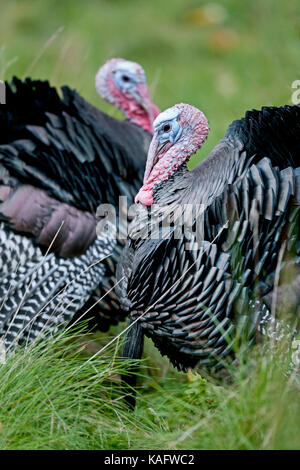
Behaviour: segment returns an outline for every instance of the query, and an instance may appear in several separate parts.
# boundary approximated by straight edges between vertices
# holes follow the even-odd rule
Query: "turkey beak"
[[[140,105],[147,113],[149,117],[149,121],[152,123],[156,116],[158,111],[156,107],[153,104],[150,97],[147,85],[145,83],[141,82],[137,85],[135,98]]]
[[[159,159],[159,157],[166,146],[166,145],[170,143],[169,141],[165,141],[164,143],[160,144],[159,142],[157,133],[155,133],[152,140],[149,148],[144,177],[144,184],[146,183],[149,177],[154,166],[155,166]]]

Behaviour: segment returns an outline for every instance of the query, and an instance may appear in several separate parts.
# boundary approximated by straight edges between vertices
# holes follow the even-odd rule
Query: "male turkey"
[[[247,112],[245,118],[232,123],[226,133],[207,158],[189,172],[186,165],[190,156],[202,146],[209,132],[208,121],[202,112],[190,105],[178,104],[162,113],[154,120],[154,136],[149,149],[143,185],[136,197],[137,211],[130,230],[128,243],[124,250],[118,267],[119,293],[123,307],[129,311],[130,325],[123,353],[124,357],[139,358],[142,352],[144,334],[151,338],[162,354],[167,355],[173,364],[182,370],[197,366],[221,366],[223,359],[233,352],[238,332],[252,339],[256,331],[266,332],[265,324],[271,319],[272,307],[263,301],[272,291],[271,304],[277,293],[277,281],[282,270],[293,270],[294,296],[294,311],[300,307],[299,279],[300,139],[300,110],[298,106],[268,107]],[[124,380],[134,386],[134,375]]]
[[[116,120],[97,109],[68,87],[62,87],[62,98],[48,82],[32,80],[28,78],[23,81],[14,78],[11,85],[6,84],[6,105],[1,106],[0,115],[0,336],[6,347],[12,344],[28,342],[45,332],[74,318],[75,313],[80,314],[103,296],[114,274],[116,261],[122,241],[116,241],[114,235],[108,231],[96,236],[96,210],[99,205],[105,203],[113,204],[118,212],[119,196],[126,196],[130,203],[141,183],[147,149],[151,139],[152,121],[159,111],[151,102],[145,79],[145,73],[139,64],[122,59],[112,59],[99,69],[96,78],[96,89],[102,97],[119,108],[127,116],[125,121]],[[100,328],[105,329],[122,314],[116,306],[116,295],[112,291],[99,306],[97,322]]]

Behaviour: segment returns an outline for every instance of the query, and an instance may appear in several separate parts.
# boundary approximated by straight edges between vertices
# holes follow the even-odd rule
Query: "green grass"
[[[145,69],[154,101],[163,109],[178,102],[187,102],[201,108],[210,120],[211,133],[200,154],[193,157],[192,165],[207,154],[221,137],[232,120],[241,117],[247,109],[291,103],[292,81],[299,79],[300,5],[297,0],[255,0],[248,2],[224,0],[217,3],[224,7],[211,24],[203,25],[203,10],[194,11],[208,2],[193,0],[182,1],[94,0],[87,2],[76,0],[27,1],[10,0],[1,5],[0,28],[0,79],[30,76],[50,80],[56,87],[65,84],[75,88],[93,103],[112,115],[120,117],[119,113],[99,98],[94,88],[94,76],[99,66],[109,57],[118,56],[141,62]],[[66,338],[26,352],[20,351],[0,368],[0,449],[7,449],[151,449],[156,448],[275,449],[300,448],[300,411],[299,390],[286,379],[278,365],[283,355],[280,347],[273,357],[256,348],[233,370],[231,382],[219,382],[209,376],[199,377],[176,372],[151,344],[147,342],[136,411],[129,414],[120,398],[119,376],[125,365],[116,360],[115,346],[87,362],[87,358],[105,344],[117,332],[113,329],[109,336],[98,334],[86,340],[87,345],[79,351],[75,345],[83,344],[84,338]]]
[[[98,357],[88,363],[82,353],[84,344],[74,350],[74,342],[67,336],[63,336],[56,342],[52,340],[26,351],[20,350],[12,357],[8,358],[7,363],[1,366],[0,373],[1,378],[0,393],[0,449],[66,449],[106,447],[113,437],[111,422],[113,418],[118,429],[118,422],[122,413],[122,406],[118,398],[117,386],[112,387],[120,368],[119,364],[110,357]]]
[[[119,359],[115,345],[97,355],[91,354],[103,344],[107,344],[108,339],[91,337],[78,333],[58,334],[57,336],[26,351],[20,350],[0,367],[0,449],[263,449],[300,449],[300,411],[299,390],[293,380],[284,376],[288,359],[286,341],[273,348],[273,354],[267,353],[261,348],[255,348],[245,356],[239,353],[239,367],[228,366],[228,381],[197,375],[178,373],[146,343],[147,358],[142,361],[139,379],[137,406],[134,413],[128,411],[125,406],[120,387],[120,375],[127,365]]]
[[[120,116],[112,107],[101,101],[94,88],[94,77],[99,66],[109,57],[118,56],[137,61],[144,66],[154,99],[161,109],[182,101],[193,104],[203,110],[209,119],[211,130],[209,138],[200,155],[205,156],[223,135],[227,127],[233,120],[242,116],[246,110],[264,105],[277,105],[290,103],[292,91],[291,86],[293,81],[300,78],[299,56],[300,34],[300,6],[298,0],[254,0],[250,3],[237,0],[222,0],[217,3],[224,7],[224,12],[215,23],[201,26],[194,11],[209,2],[198,0],[153,0],[146,2],[135,0],[90,0],[86,4],[79,0],[55,0],[39,2],[32,0],[9,0],[2,4],[0,22],[0,43],[4,48],[0,65],[0,78],[11,78],[14,74],[23,77],[29,74],[34,77],[48,79],[55,85],[67,84],[78,89],[87,99],[109,113]],[[15,60],[9,68],[5,67],[11,60]],[[199,156],[192,159],[193,165]]]

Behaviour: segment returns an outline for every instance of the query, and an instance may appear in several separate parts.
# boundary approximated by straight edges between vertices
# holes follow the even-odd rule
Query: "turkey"
[[[142,181],[142,175],[152,131],[152,121],[159,111],[150,99],[143,69],[139,64],[122,59],[111,59],[100,68],[96,77],[96,89],[102,97],[120,109],[127,116],[125,121],[117,120],[97,109],[68,87],[62,87],[62,96],[46,81],[13,79],[11,84],[6,83],[6,105],[1,106],[0,121],[0,338],[6,349],[20,343],[26,345],[34,339],[75,318],[80,318],[87,309],[90,313],[91,321],[104,330],[122,316],[115,293],[111,291],[100,305],[93,306],[106,293],[115,273],[115,267],[122,240],[117,240],[110,226],[96,236],[97,217],[95,212],[100,204],[107,203],[114,205],[118,211],[119,196],[126,196],[131,203]]]
[[[129,240],[122,254],[118,269],[118,292],[123,308],[128,310],[130,321],[123,352],[125,358],[137,359],[141,357],[144,335],[150,337],[163,355],[167,355],[173,365],[182,370],[192,367],[221,367],[225,358],[233,355],[238,339],[247,335],[250,345],[259,333],[265,334],[269,323],[273,321],[274,299],[279,293],[278,278],[293,288],[294,301],[291,310],[299,317],[300,294],[299,289],[300,274],[299,257],[300,165],[300,106],[267,107],[247,112],[244,118],[231,124],[225,135],[208,156],[190,172],[186,164],[190,156],[198,150],[206,140],[209,130],[208,121],[202,112],[188,104],[178,104],[162,113],[154,120],[154,136],[150,145],[143,184],[136,197],[137,211],[129,232]],[[124,377],[126,385],[135,386],[135,374]],[[134,396],[129,396],[128,403],[134,406]]]

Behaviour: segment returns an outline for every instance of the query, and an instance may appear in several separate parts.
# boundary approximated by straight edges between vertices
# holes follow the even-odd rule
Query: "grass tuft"
[[[20,349],[8,357],[6,363],[0,367],[0,449],[264,449],[300,449],[300,410],[299,387],[293,378],[287,374],[289,358],[286,340],[270,348],[267,341],[263,348],[258,346],[249,353],[238,355],[238,366],[228,365],[228,380],[192,373],[187,374],[179,373],[158,355],[151,342],[147,340],[145,357],[141,363],[136,411],[132,413],[125,406],[120,385],[120,375],[126,372],[126,362],[119,359],[117,350],[108,350],[91,358],[91,352],[95,347],[100,348],[97,336],[83,334],[79,329],[75,332],[61,333],[25,350]]]

